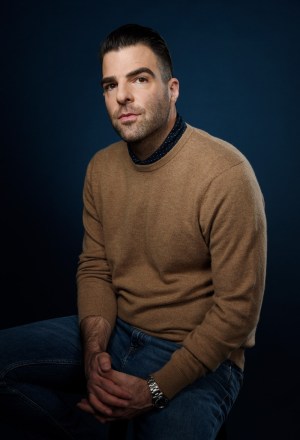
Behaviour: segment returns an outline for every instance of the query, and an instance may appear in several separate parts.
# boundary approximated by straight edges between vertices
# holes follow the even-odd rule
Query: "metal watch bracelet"
[[[146,378],[152,397],[152,404],[155,408],[162,409],[166,407],[168,405],[169,401],[167,397],[163,394],[158,385],[154,379],[150,374],[147,379]]]

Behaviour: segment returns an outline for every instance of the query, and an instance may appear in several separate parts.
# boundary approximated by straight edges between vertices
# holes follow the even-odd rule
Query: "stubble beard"
[[[153,137],[153,140],[159,136],[159,133],[164,132],[168,122],[170,113],[170,105],[167,93],[166,93],[163,98],[147,107],[147,112],[141,108],[136,108],[133,106],[129,106],[123,109],[124,112],[131,112],[140,114],[137,121],[121,123],[119,119],[113,118],[112,123],[113,127],[120,137],[126,142],[132,144],[141,143],[149,138]]]

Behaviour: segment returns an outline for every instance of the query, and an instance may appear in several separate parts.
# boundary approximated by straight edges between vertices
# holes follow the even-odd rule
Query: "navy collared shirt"
[[[169,152],[175,145],[181,137],[187,127],[186,124],[178,113],[176,119],[174,126],[161,146],[145,160],[140,160],[135,154],[130,147],[130,144],[128,144],[128,151],[132,160],[135,164],[142,165],[146,165],[151,164],[159,160]]]

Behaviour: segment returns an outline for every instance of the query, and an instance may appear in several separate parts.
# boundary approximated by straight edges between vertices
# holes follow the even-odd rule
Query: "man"
[[[113,126],[123,140],[96,153],[88,167],[84,187],[84,240],[78,268],[78,306],[86,383],[82,375],[81,346],[75,317],[52,320],[2,332],[1,338],[2,352],[8,353],[0,371],[3,385],[1,392],[7,403],[6,413],[11,417],[11,408],[18,408],[19,417],[26,429],[39,438],[94,438],[110,422],[131,419],[132,436],[137,439],[214,439],[237,397],[242,382],[245,349],[253,346],[264,289],[266,254],[266,228],[263,199],[253,171],[245,157],[231,145],[185,123],[175,109],[179,91],[179,81],[173,77],[171,59],[166,44],[159,34],[151,29],[136,25],[125,25],[110,34],[101,46],[102,82],[106,107]]]

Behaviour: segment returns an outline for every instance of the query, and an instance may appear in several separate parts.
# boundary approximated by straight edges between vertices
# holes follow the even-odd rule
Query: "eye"
[[[104,92],[108,92],[113,90],[116,86],[116,84],[114,83],[108,83],[104,85],[103,88]]]
[[[138,77],[135,79],[135,83],[136,82],[140,84],[148,82],[148,79],[146,77],[142,76]]]

